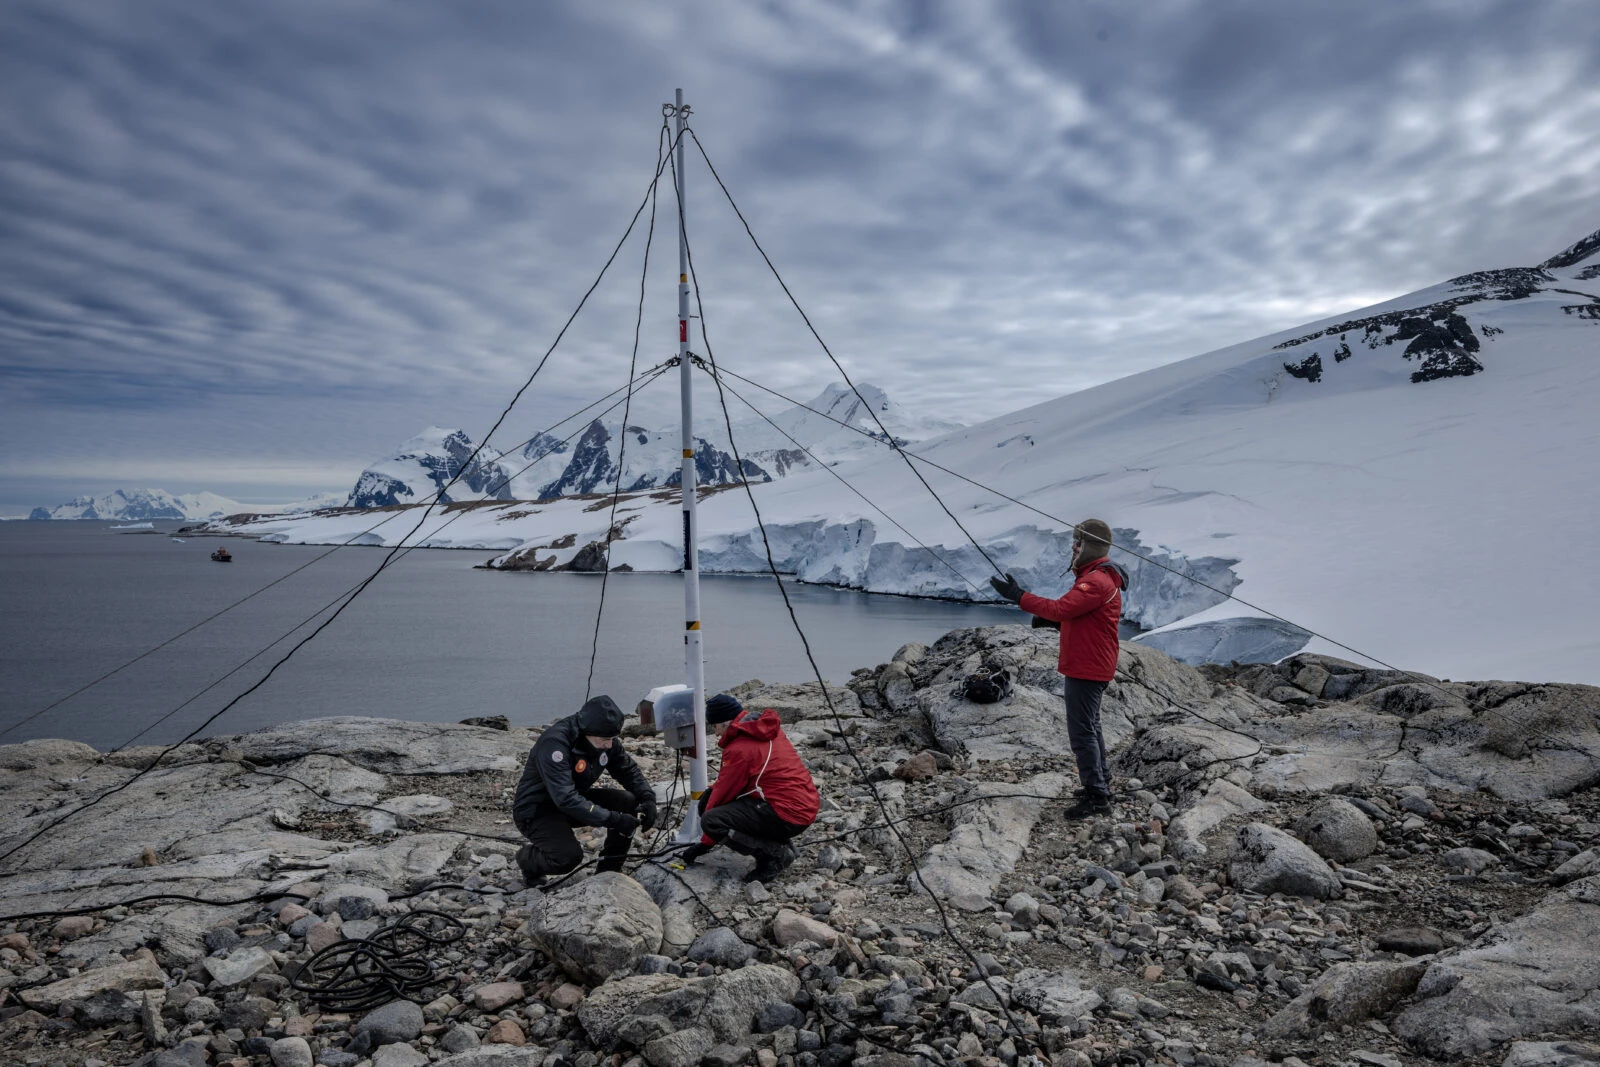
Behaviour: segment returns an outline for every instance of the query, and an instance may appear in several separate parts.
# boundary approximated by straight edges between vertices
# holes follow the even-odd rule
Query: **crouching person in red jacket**
[[[782,729],[777,713],[771,710],[745,711],[737,699],[727,694],[717,694],[706,703],[706,722],[723,751],[720,772],[702,807],[703,841],[682,853],[681,862],[690,863],[720,843],[756,859],[756,865],[744,880],[768,882],[787,869],[798,856],[790,841],[809,827],[819,813],[820,799],[814,781]]]

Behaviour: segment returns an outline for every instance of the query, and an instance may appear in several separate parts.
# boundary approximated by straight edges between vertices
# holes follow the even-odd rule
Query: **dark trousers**
[[[807,828],[783,820],[766,801],[755,797],[744,797],[702,812],[702,831],[716,842],[747,855],[776,855],[782,851],[782,846]]]
[[[581,863],[583,853],[574,833],[572,821],[554,805],[546,804],[533,816],[516,821],[517,829],[531,843],[531,866],[537,874],[560,875],[571,871]],[[601,787],[589,790],[583,796],[597,805],[612,811],[635,812],[639,803],[632,794],[620,788]],[[632,835],[622,835],[617,829],[609,829],[601,850],[601,858],[626,856],[631,844]]]
[[[1108,683],[1074,678],[1065,677],[1065,697],[1069,742],[1076,761],[1081,788],[1089,793],[1110,796],[1109,760],[1102,734],[1100,712],[1102,696]]]

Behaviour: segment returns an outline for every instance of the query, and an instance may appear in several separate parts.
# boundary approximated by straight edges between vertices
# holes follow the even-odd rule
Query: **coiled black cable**
[[[418,910],[374,933],[371,937],[341,940],[314,954],[290,980],[290,987],[325,1009],[342,1012],[363,1012],[398,999],[419,1000],[426,991],[439,986],[436,997],[457,988],[457,978],[441,976],[428,954],[429,950],[458,941],[465,935],[466,927],[461,921],[440,911]]]

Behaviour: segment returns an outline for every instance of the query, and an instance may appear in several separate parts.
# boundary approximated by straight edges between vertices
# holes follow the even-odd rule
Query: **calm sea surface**
[[[514,724],[538,724],[575,711],[584,698],[600,583],[599,575],[503,573],[472,569],[493,553],[419,549],[393,563],[326,629],[204,733],[234,734],[287,720],[347,714],[452,722],[471,715],[506,715]],[[190,538],[178,544],[168,536],[180,523],[156,523],[158,533],[116,532],[102,522],[0,522],[0,729],[5,729],[325,552],[327,547],[272,545],[237,539]],[[105,749],[127,744],[175,741],[263,676],[272,663],[313,628],[303,622],[376,569],[387,549],[345,547],[2,737],[0,744],[40,737],[71,738]],[[1013,609],[878,596],[786,582],[818,664],[832,682],[847,679],[852,669],[884,662],[907,641],[930,642],[952,628],[1019,621]],[[624,573],[610,577],[592,688],[630,709],[649,687],[683,681],[683,597],[681,577]],[[707,684],[713,692],[752,678],[796,683],[813,677],[771,577],[706,577],[702,582]],[[220,544],[231,548],[233,563],[213,563],[208,554]]]

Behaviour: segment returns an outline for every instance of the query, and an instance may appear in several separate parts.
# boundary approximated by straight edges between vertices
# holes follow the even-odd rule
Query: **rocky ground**
[[[0,1064],[448,1067],[912,1064],[1228,1065],[1400,1064],[1423,1058],[1522,1067],[1600,1063],[1600,690],[1580,686],[1445,682],[1302,655],[1275,666],[1189,668],[1129,645],[1104,707],[1119,791],[1112,815],[1073,824],[1060,817],[1075,783],[1062,715],[1053,632],[1003,627],[955,632],[829,690],[831,713],[816,686],[740,686],[745,703],[777,708],[817,777],[825,804],[795,866],[772,886],[741,882],[750,860],[718,850],[683,872],[643,859],[623,875],[579,875],[545,893],[520,888],[508,799],[535,731],[336,717],[185,745],[136,782],[1,862]],[[0,746],[0,853],[149,764],[157,748],[103,755],[68,741]],[[416,939],[412,997],[364,1011],[295,989],[317,979],[306,960],[411,923],[441,941]],[[975,706],[954,691],[983,655],[1006,657],[1019,682],[1005,703]],[[629,740],[664,798],[681,796],[670,754],[652,737]],[[243,903],[126,902],[156,892]]]

